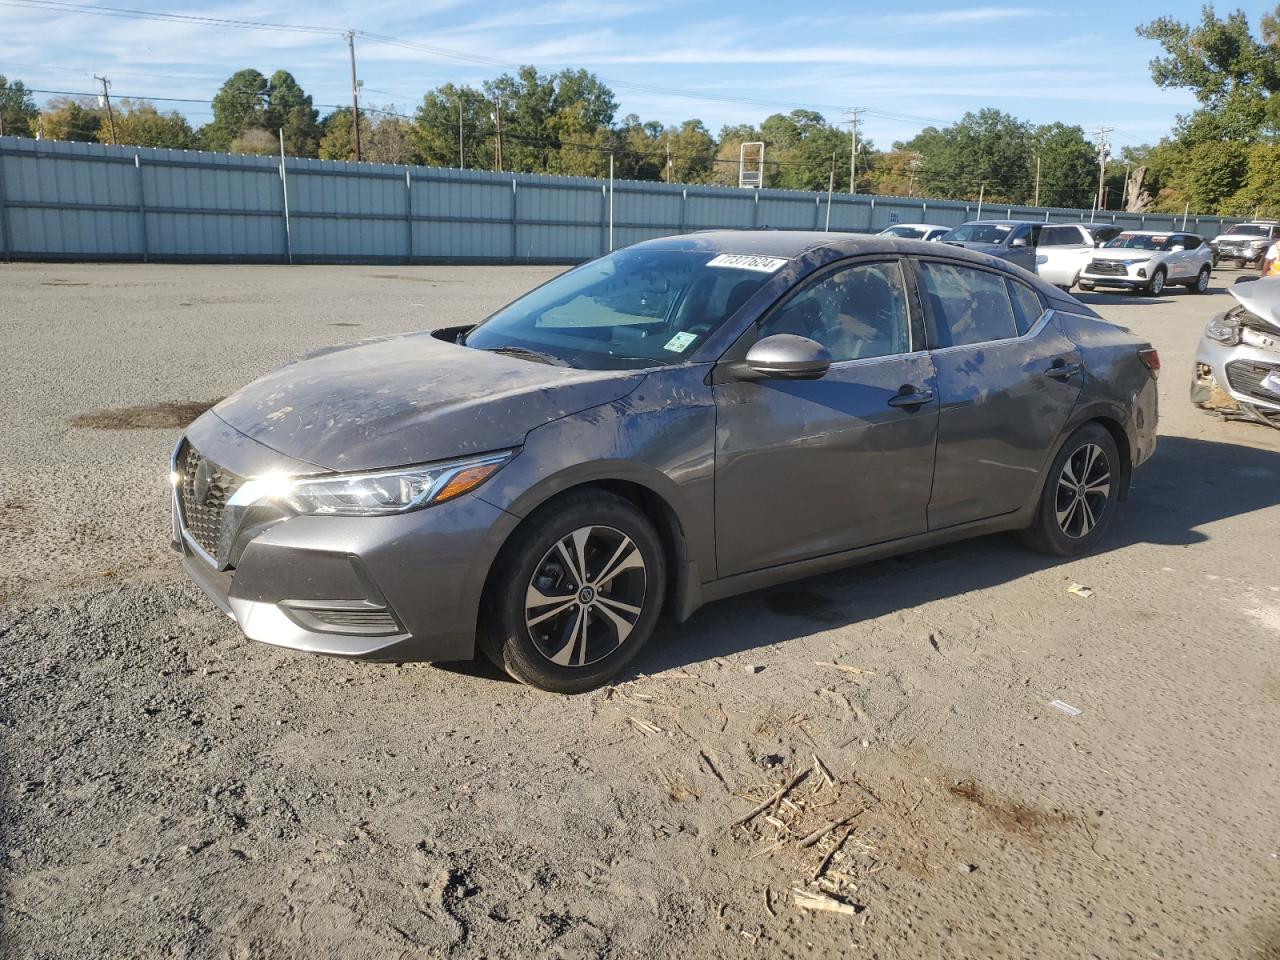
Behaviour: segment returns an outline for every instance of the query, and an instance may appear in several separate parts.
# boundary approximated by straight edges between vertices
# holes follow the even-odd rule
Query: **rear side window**
[[[1038,321],[1044,310],[1044,305],[1037,293],[1025,285],[1014,280],[1006,279],[1007,285],[1014,310],[1016,324],[1019,334],[1025,334]]]
[[[1181,235],[1181,242],[1186,250],[1194,250],[1200,247],[1202,243],[1202,238],[1196,235]]]
[[[920,262],[918,266],[922,294],[928,305],[934,328],[935,348],[973,344],[1016,337],[1019,332],[1003,277],[972,268],[935,262]]]

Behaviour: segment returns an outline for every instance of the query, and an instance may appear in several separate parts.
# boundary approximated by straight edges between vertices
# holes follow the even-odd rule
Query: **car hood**
[[[1160,255],[1161,251],[1152,251],[1130,248],[1113,248],[1109,249],[1102,248],[1092,251],[1094,260],[1117,261],[1129,260],[1138,261],[1151,259]]]
[[[1231,295],[1248,311],[1270,326],[1280,330],[1280,277],[1270,277],[1236,284],[1228,288]]]
[[[304,357],[270,373],[217,404],[211,412],[244,435],[287,456],[336,471],[355,471],[422,463],[520,445],[529,431],[548,422],[625,396],[645,378],[641,371],[591,371],[555,366],[456,345],[425,332],[361,342]]]

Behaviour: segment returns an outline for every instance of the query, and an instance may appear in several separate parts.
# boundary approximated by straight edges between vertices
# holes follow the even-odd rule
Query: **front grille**
[[[212,556],[217,557],[223,512],[227,502],[243,482],[242,478],[220,467],[205,458],[185,440],[178,458],[180,477],[179,496],[183,526],[199,546]]]
[[[1087,272],[1098,275],[1106,275],[1127,276],[1128,271],[1126,266],[1122,263],[1118,261],[1100,260],[1093,260],[1090,264]]]
[[[1268,374],[1280,368],[1280,364],[1268,364],[1242,360],[1228,362],[1226,369],[1228,383],[1233,390],[1272,404],[1280,402],[1280,396],[1262,387],[1261,382]]]

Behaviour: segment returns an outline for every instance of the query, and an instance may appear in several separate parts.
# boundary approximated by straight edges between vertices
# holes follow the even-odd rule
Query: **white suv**
[[[1169,284],[1184,286],[1193,292],[1201,293],[1208,289],[1212,269],[1213,253],[1211,247],[1198,235],[1180,232],[1125,231],[1095,252],[1080,274],[1079,283],[1082,290],[1091,290],[1097,287],[1111,287],[1143,291],[1158,297]]]

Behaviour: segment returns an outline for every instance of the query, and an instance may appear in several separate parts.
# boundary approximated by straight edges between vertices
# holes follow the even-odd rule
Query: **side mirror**
[[[1181,245],[1175,245],[1170,249],[1170,253],[1177,253],[1184,252],[1186,248]]]
[[[1012,248],[1024,248],[1028,246],[1028,241],[1026,237],[1019,237],[1010,241],[1009,246]]]
[[[790,334],[778,334],[759,340],[749,349],[742,364],[753,378],[792,380],[814,380],[822,378],[828,371],[832,361],[831,355],[827,349],[812,339]]]

